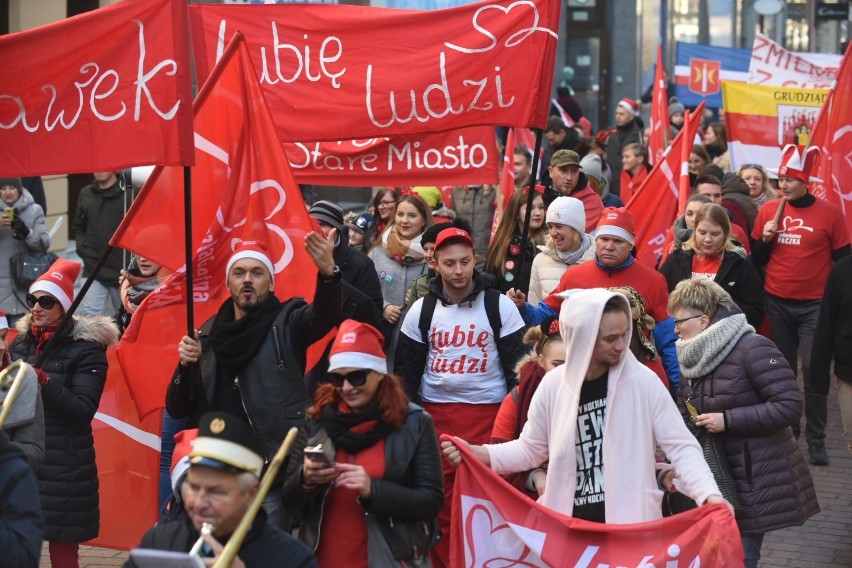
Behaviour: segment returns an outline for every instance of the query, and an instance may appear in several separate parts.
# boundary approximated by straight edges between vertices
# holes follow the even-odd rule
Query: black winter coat
[[[735,252],[726,252],[721,267],[713,280],[730,294],[736,304],[745,315],[749,324],[757,328],[763,320],[765,312],[764,303],[764,285],[753,264]],[[667,280],[669,292],[673,291],[677,284],[681,281],[692,277],[692,264],[695,252],[676,248],[668,257],[659,270]]]
[[[38,568],[42,543],[44,536],[43,519],[38,497],[38,488],[36,478],[20,448],[11,443],[5,433],[0,430],[0,550],[3,556],[3,565],[21,568]]]
[[[828,395],[830,386],[830,366],[833,355],[834,363],[834,372],[839,380],[852,384],[852,256],[848,256],[838,261],[832,269],[827,280],[812,350],[811,361],[810,387],[814,393]]]
[[[443,505],[444,497],[443,485],[442,458],[433,422],[428,413],[419,406],[409,402],[406,420],[402,428],[394,430],[385,437],[385,476],[381,479],[371,479],[371,497],[369,502],[360,501],[365,513],[406,522],[429,522],[436,518]],[[316,492],[309,493],[304,490],[300,467],[298,472],[291,476],[284,485],[285,505],[296,515],[303,515],[304,522],[299,535],[300,539],[315,550],[321,537],[320,532],[324,502],[331,485],[320,486]],[[308,445],[330,442],[328,435],[315,419],[307,419]]]
[[[735,512],[741,534],[756,534],[802,524],[819,510],[815,491],[809,471],[790,427],[799,421],[804,405],[794,374],[781,353],[770,340],[754,333],[746,333],[739,340],[731,352],[709,375],[691,381],[691,386],[681,379],[681,393],[684,400],[691,397],[691,401],[701,413],[723,412],[727,429],[722,433],[726,455],[736,484],[741,507]],[[690,418],[681,404],[684,419]]]
[[[279,528],[270,526],[267,522],[266,514],[261,508],[238,554],[247,568],[267,568],[277,566],[285,566],[295,568],[317,568],[316,560],[309,549]],[[143,537],[139,548],[179,552],[189,552],[199,537],[199,532],[195,529],[190,520],[186,520],[160,524],[149,530]],[[130,558],[122,568],[135,568],[136,564]],[[228,539],[222,539],[221,544],[226,544]]]
[[[97,410],[106,380],[107,368],[106,349],[118,341],[118,329],[109,317],[98,316],[90,318],[74,317],[72,325],[56,340],[41,368],[51,377],[41,391],[44,408],[46,458],[38,473],[39,488],[45,523],[45,541],[79,543],[95,538],[99,531],[98,477],[91,423]],[[26,316],[19,321],[18,328],[22,332],[9,347],[12,359],[34,363],[37,357],[35,339],[30,330],[30,317]]]
[[[95,184],[84,187],[79,195],[73,225],[76,242],[76,251],[83,261],[83,277],[89,277],[103,252],[107,249],[109,242],[123,218],[132,201],[132,195],[121,187],[121,183],[117,181],[114,185],[105,190],[96,189]],[[124,267],[121,249],[115,248],[109,255],[108,259],[95,278],[106,286],[116,288],[120,272]]]

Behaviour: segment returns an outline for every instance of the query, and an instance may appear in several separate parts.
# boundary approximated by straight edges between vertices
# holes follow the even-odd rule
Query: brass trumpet
[[[6,395],[0,407],[0,428],[1,430],[5,421],[23,384],[27,371],[27,364],[21,361],[16,361],[0,372],[0,390],[6,391]],[[14,372],[14,377],[11,376]]]

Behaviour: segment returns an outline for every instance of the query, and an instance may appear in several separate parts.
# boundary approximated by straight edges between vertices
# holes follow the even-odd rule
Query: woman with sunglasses
[[[744,164],[739,168],[737,173],[745,182],[749,188],[749,195],[753,201],[758,210],[768,201],[777,198],[777,193],[772,187],[765,169],[760,164]]]
[[[285,483],[285,503],[304,519],[299,538],[314,549],[320,567],[340,566],[342,558],[349,567],[429,566],[427,550],[437,543],[435,520],[443,504],[443,478],[441,457],[432,420],[422,408],[409,402],[397,377],[388,374],[381,333],[371,325],[346,319],[339,328],[330,353],[328,382],[317,389],[307,420],[308,443],[301,470]]]
[[[802,524],[819,510],[812,478],[790,426],[798,424],[803,408],[803,401],[794,373],[776,346],[768,339],[755,333],[729,294],[716,283],[705,278],[697,277],[680,282],[670,296],[668,307],[680,338],[676,344],[681,370],[679,406],[684,419],[713,435],[721,437],[739,503],[735,515],[741,535],[747,568],[757,568],[763,538],[766,532]]]
[[[27,252],[37,253],[46,252],[50,245],[50,237],[47,229],[43,210],[34,200],[32,196],[23,186],[20,178],[0,178],[0,206],[2,210],[0,217],[0,309],[6,312],[10,325],[14,326],[19,318],[28,312],[25,303],[26,285],[21,285],[13,278],[10,261],[14,255]]]
[[[80,271],[81,264],[60,258],[31,286],[25,300],[32,311],[18,322],[19,333],[10,347],[11,358],[33,364],[43,354],[44,359],[36,370],[44,409],[46,458],[37,474],[44,518],[45,538],[48,542],[51,565],[55,568],[78,568],[78,544],[95,538],[99,531],[98,479],[91,423],[97,410],[106,379],[107,367],[106,349],[118,341],[118,329],[111,318],[100,316],[89,318],[75,317],[60,331],[60,325],[73,300],[74,283]],[[44,352],[49,341],[50,349]]]

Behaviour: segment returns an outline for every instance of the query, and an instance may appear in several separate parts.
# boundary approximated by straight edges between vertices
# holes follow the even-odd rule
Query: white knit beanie
[[[559,196],[549,206],[546,213],[546,222],[566,225],[574,229],[581,235],[585,233],[586,221],[585,209],[582,201],[572,197],[564,196]]]

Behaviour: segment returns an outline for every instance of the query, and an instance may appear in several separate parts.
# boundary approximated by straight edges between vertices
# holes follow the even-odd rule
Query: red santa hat
[[[74,299],[74,283],[79,275],[81,268],[80,263],[61,258],[59,258],[52,264],[50,268],[31,285],[29,289],[30,294],[41,291],[51,295],[60,303],[66,313],[69,309]]]
[[[175,443],[170,470],[171,485],[175,495],[180,501],[180,485],[184,478],[190,466],[190,455],[195,445],[195,441],[198,435],[198,429],[194,428],[177,432],[174,437]]]
[[[228,262],[226,270],[226,281],[233,265],[238,261],[242,259],[253,259],[259,261],[267,268],[274,284],[274,269],[273,264],[266,251],[266,247],[263,244],[256,241],[242,241],[236,248],[233,253]]]
[[[624,108],[634,116],[639,115],[639,103],[632,99],[626,97],[619,100],[618,106]]]
[[[768,168],[766,170],[775,173],[780,178],[790,178],[798,180],[806,184],[816,182],[821,182],[822,180],[810,175],[820,156],[819,148],[815,146],[807,146],[801,145],[787,144],[782,151],[782,156],[781,165],[777,170]]]
[[[387,360],[383,350],[383,337],[380,331],[370,325],[347,318],[340,326],[330,351],[328,372],[332,372],[342,368],[369,369],[383,374],[387,374]]]
[[[603,211],[595,232],[595,237],[606,235],[618,237],[628,241],[631,245],[634,244],[635,234],[635,230],[632,215],[626,208],[622,207],[618,208],[612,207],[608,207]]]
[[[0,331],[4,330],[9,329],[9,325],[7,316],[3,310],[0,310]]]

